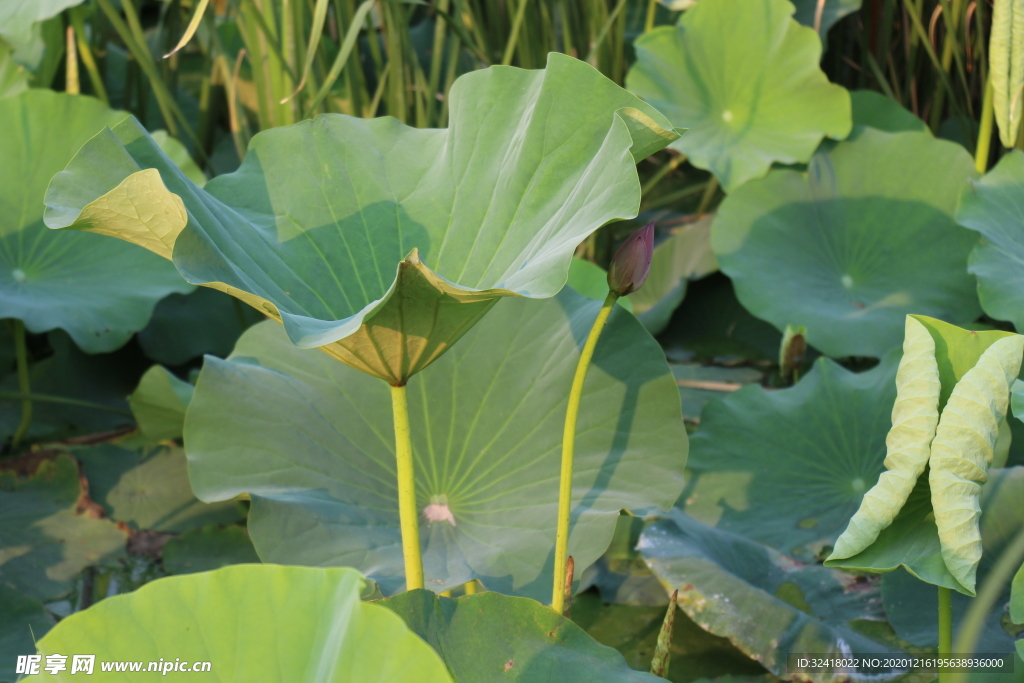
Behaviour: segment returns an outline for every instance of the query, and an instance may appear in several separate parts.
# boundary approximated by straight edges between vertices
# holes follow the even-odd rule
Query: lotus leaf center
[[[27,279],[27,275],[25,271],[19,268],[12,271],[12,276],[15,281],[19,284],[25,283]]]
[[[864,479],[860,477],[856,477],[852,482],[852,487],[855,493],[862,494],[866,489],[866,485]]]
[[[853,280],[851,276],[847,274],[844,274],[841,279],[843,286],[848,289],[852,288],[853,284]]]
[[[733,113],[729,110],[724,110],[722,113],[722,120],[728,123],[733,121],[734,117]]]

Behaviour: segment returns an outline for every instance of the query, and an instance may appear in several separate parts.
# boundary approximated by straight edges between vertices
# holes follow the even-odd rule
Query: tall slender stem
[[[31,393],[25,328],[23,322],[19,319],[12,320],[19,389],[20,393],[26,395]],[[23,398],[22,403],[22,410],[20,423],[12,438],[12,449],[16,449],[27,434],[32,420],[33,404],[31,398]]]
[[[571,507],[575,432],[584,382],[598,340],[619,295],[610,290],[593,324],[582,350],[570,390],[563,435],[559,499],[551,608],[558,614],[562,614],[564,606],[566,568]]]
[[[418,517],[416,501],[414,465],[413,459],[406,388],[405,385],[395,386],[391,385],[395,440],[399,511],[407,591],[424,587],[424,580],[419,535]]]
[[[994,91],[991,81],[988,81],[985,90],[982,108],[980,126],[976,145],[975,158],[975,167],[978,172],[984,174],[987,170],[992,134],[994,114]]]
[[[939,657],[948,657],[952,651],[952,589],[939,586],[938,591],[938,628],[939,632],[938,653]],[[950,673],[939,672],[939,683],[947,683]]]

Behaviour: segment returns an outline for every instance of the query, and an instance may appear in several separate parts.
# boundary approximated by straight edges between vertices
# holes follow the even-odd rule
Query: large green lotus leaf
[[[169,574],[183,574],[207,571],[234,564],[259,563],[259,558],[244,528],[234,525],[221,528],[213,525],[185,532],[167,541],[162,550],[162,565]]]
[[[48,339],[53,355],[35,363],[30,368],[31,389],[34,393],[87,402],[102,408],[74,404],[37,401],[33,403],[33,419],[28,435],[30,441],[59,438],[75,434],[100,432],[131,426],[133,421],[125,398],[132,390],[146,366],[145,361],[130,345],[109,354],[88,355],[81,351],[66,334],[58,330],[49,334]],[[5,441],[19,426],[21,415],[21,401],[16,397],[20,391],[16,373],[12,371],[0,379],[0,392],[7,392],[16,398],[0,397],[0,442]],[[3,320],[0,328],[10,328]],[[11,340],[0,338],[0,344]]]
[[[143,435],[154,441],[158,441],[181,438],[183,432],[185,415],[194,390],[192,385],[178,378],[162,366],[155,365],[144,374],[138,386],[129,398],[129,405]]]
[[[977,277],[978,294],[984,311],[995,319],[1011,321],[1018,330],[1024,330],[1024,227],[1020,217],[1024,211],[1024,153],[1015,150],[1002,157],[996,166],[980,179],[974,180],[962,190],[955,218],[963,226],[981,234],[982,238],[971,254],[968,267],[969,272]]]
[[[225,293],[203,287],[187,295],[173,294],[158,302],[148,325],[136,335],[139,343],[146,355],[155,361],[170,366],[182,365],[193,359],[208,353],[222,357],[229,355],[241,333],[251,325],[265,318],[259,312]]]
[[[210,524],[221,524],[235,522],[244,516],[238,503],[230,501],[207,504],[197,500],[189,483],[185,453],[181,448],[166,445],[136,444],[126,441],[75,448],[73,452],[80,462],[89,485],[90,497],[101,506],[110,518],[132,528],[168,532],[180,532]]]
[[[552,52],[546,70],[533,71],[496,67],[463,75],[452,88],[449,129],[413,129],[391,118],[366,120],[335,114],[258,134],[238,172],[217,177],[200,190],[173,167],[132,118],[95,137],[53,181],[47,196],[46,224],[53,228],[72,227],[117,236],[171,258],[186,280],[229,292],[283,322],[291,340],[300,347],[318,347],[358,369],[398,385],[439,357],[503,296],[550,297],[563,286],[572,252],[582,239],[610,220],[636,216],[641,192],[634,163],[677,138],[666,118],[580,61]]]
[[[850,99],[845,89],[831,84],[819,67],[822,45],[814,31],[793,21],[794,6],[787,0],[703,0],[680,17],[678,26],[657,27],[635,40],[637,60],[626,76],[626,87],[666,114],[673,125],[689,128],[688,134],[671,144],[696,166],[712,171],[729,193],[747,181],[764,175],[774,162],[790,163],[807,162],[825,135],[842,140],[851,129]]]
[[[567,289],[551,300],[505,299],[452,350],[408,385],[412,432],[427,586],[439,592],[477,577],[489,589],[544,599],[550,595],[561,442],[566,396],[583,342],[600,305]],[[264,322],[245,332],[228,362],[207,357],[186,419],[185,440],[193,488],[203,501],[227,500],[247,491],[251,496],[249,532],[263,561],[355,566],[380,584],[385,595],[396,592],[404,583],[396,493],[389,389],[380,382],[316,352],[296,349],[274,323]],[[687,442],[676,388],[660,347],[631,315],[616,309],[600,339],[584,389],[577,433],[570,549],[579,575],[607,549],[621,508],[643,514],[671,507],[682,489]]]
[[[0,98],[15,96],[28,88],[28,75],[26,69],[15,61],[12,48],[0,38]]]
[[[667,519],[655,522],[642,533],[638,549],[669,591],[679,589],[678,603],[682,610],[706,631],[729,639],[735,646],[776,675],[821,683],[848,680],[851,673],[803,671],[786,661],[791,654],[814,653],[820,656],[848,656],[886,651],[882,645],[854,630],[854,621],[882,619],[876,590],[852,590],[854,577],[816,565],[801,565],[781,554],[744,537],[701,524],[675,508]],[[903,671],[880,672],[874,680],[888,680],[898,677]]]
[[[972,320],[980,314],[974,279],[966,272],[967,256],[978,239],[952,220],[956,197],[966,181],[976,175],[970,157],[963,148],[925,133],[887,133],[867,128],[856,131],[849,141],[825,147],[813,156],[806,170],[777,169],[726,197],[712,226],[712,244],[721,268],[734,282],[738,298],[748,310],[783,330],[787,324],[806,325],[808,342],[827,356],[879,356],[901,343],[906,314],[919,313],[945,319]]]
[[[17,42],[27,42],[31,40],[33,24],[54,17],[67,8],[79,5],[84,0],[33,0],[29,1],[15,0],[0,0],[0,35]]]
[[[1020,369],[1024,337],[1000,331],[968,331],[931,318],[908,316],[903,362],[896,380],[898,393],[893,409],[893,427],[887,438],[886,471],[870,491],[825,565],[886,573],[901,565],[922,580],[974,596],[976,572],[983,548],[980,527],[982,486],[995,457],[996,443],[1005,426],[1011,383]]]
[[[983,583],[988,572],[1009,543],[1024,525],[1024,467],[991,470],[981,496],[983,511],[981,530],[984,552],[978,571],[979,583]],[[937,618],[937,595],[935,586],[919,581],[903,570],[885,574],[882,581],[882,595],[887,617],[901,638],[916,646],[935,647],[938,641]],[[1005,613],[1005,606],[1011,595],[1010,587],[1005,585],[986,621],[979,650],[985,652],[1010,652],[1013,638],[1000,625]],[[972,602],[972,598],[959,594],[953,594],[954,625],[958,622]],[[1011,607],[1011,621],[1024,621],[1024,618],[1014,620]]]
[[[769,391],[759,386],[747,386],[705,406],[698,431],[691,437],[692,451],[687,465],[692,473],[678,505],[698,521],[749,537],[805,561],[813,561],[820,549],[835,542],[863,497],[884,467],[885,441],[894,394],[893,379],[898,356],[889,353],[877,367],[858,375],[823,357],[793,388]]]
[[[589,591],[573,597],[572,618],[596,640],[619,651],[630,667],[644,672],[650,668],[665,615],[666,606],[644,606],[604,603],[598,595]],[[678,683],[689,683],[703,679],[712,679],[720,683],[773,683],[768,681],[745,680],[741,677],[767,676],[766,670],[733,645],[728,639],[706,632],[683,612],[676,610],[671,646],[671,660],[667,679]],[[729,675],[740,675],[740,679],[732,681]],[[658,589],[668,601],[659,582]]]
[[[43,223],[43,199],[49,179],[69,162],[75,151],[102,129],[123,119],[126,114],[109,109],[94,98],[31,89],[15,97],[0,99],[0,156],[4,161],[0,169],[0,316],[22,319],[28,330],[38,333],[61,327],[71,335],[77,345],[90,354],[113,350],[123,345],[133,333],[144,327],[157,301],[173,292],[188,292],[193,288],[161,259],[113,239],[82,233],[60,234],[47,230]]]
[[[905,132],[930,132],[926,124],[923,120],[904,108],[893,99],[875,91],[863,90],[850,91],[853,125],[858,126],[865,126],[892,133]]]
[[[179,674],[168,679],[202,678],[209,681],[319,681],[341,683],[448,683],[452,680],[439,656],[388,609],[359,599],[365,580],[354,570],[346,568],[313,568],[265,565],[238,565],[207,572],[165,578],[151,583],[130,594],[109,598],[60,622],[37,644],[40,654],[95,653],[97,674],[102,660],[157,661],[171,654],[185,662],[211,662],[210,672]],[[154,673],[118,673],[116,680],[130,683],[153,680]],[[76,681],[66,670],[54,676],[43,673],[43,680]]]
[[[41,602],[0,583],[0,613],[3,617],[0,621],[0,681],[16,681],[19,677],[15,670],[18,655],[33,654],[35,640],[43,636],[53,625],[54,621]]]
[[[109,520],[96,518],[88,511],[77,511],[81,489],[77,464],[69,455],[61,453],[54,460],[43,460],[34,475],[21,479],[12,471],[0,471],[0,583],[16,589],[29,596],[42,600],[58,597],[71,589],[73,577],[85,567],[110,560],[123,551],[127,536]]]
[[[629,669],[621,654],[591,638],[582,628],[543,605],[530,599],[486,592],[454,599],[441,597],[420,588],[379,602],[402,617],[410,628],[434,648],[442,658],[455,683],[475,683],[479,681],[556,681],[568,683],[653,683],[661,678]]]

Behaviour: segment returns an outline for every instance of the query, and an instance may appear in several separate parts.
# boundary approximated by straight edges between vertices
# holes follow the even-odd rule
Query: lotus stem
[[[102,404],[89,401],[52,395],[33,393],[0,391],[0,400],[20,400],[30,405],[34,402],[62,404],[92,409],[133,418],[133,414],[129,411]]]
[[[559,499],[551,607],[556,612],[562,615],[565,601],[565,581],[570,523],[575,432],[584,382],[598,339],[619,296],[616,292],[610,290],[592,326],[581,353],[570,390],[563,435]]]
[[[990,79],[986,86],[983,101],[980,125],[976,146],[975,159],[975,166],[977,171],[982,174],[986,172],[988,163],[993,126],[994,112],[994,90]]]
[[[1024,561],[1024,528],[1013,538],[991,569],[963,618],[956,642],[956,651],[967,656],[974,652],[988,616],[1002,593],[1004,588]],[[957,672],[948,676],[949,683],[964,683],[968,674]]]
[[[26,339],[26,333],[23,321],[19,319],[12,320],[19,390],[23,396],[21,418],[19,425],[12,438],[11,446],[13,450],[17,448],[28,433],[32,420],[33,405],[32,399],[27,396],[31,392]]]
[[[952,589],[939,586],[938,591],[938,656],[943,657],[949,657],[952,652]],[[939,671],[939,683],[949,683],[950,673]]]
[[[406,388],[404,384],[399,386],[391,385],[395,440],[399,512],[407,591],[422,588],[424,583],[415,488],[415,473],[413,459]]]
[[[464,595],[470,595],[477,594],[478,592],[477,584],[475,580],[468,581],[464,585]]]

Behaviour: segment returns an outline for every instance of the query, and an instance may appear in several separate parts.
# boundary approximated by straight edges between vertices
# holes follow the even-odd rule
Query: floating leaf
[[[801,566],[783,555],[746,538],[700,524],[676,508],[670,514],[670,518],[654,522],[641,536],[639,549],[668,590],[679,589],[678,604],[689,617],[710,633],[724,637],[775,675],[821,683],[848,680],[853,672],[836,671],[812,672],[789,666],[789,654],[814,653],[820,657],[836,656],[848,658],[859,654],[884,652],[882,645],[858,633],[852,626],[856,620],[881,618],[880,600],[874,590],[854,590],[851,576],[816,565]],[[905,673],[894,670],[875,674],[873,680],[891,680]]]
[[[157,301],[172,292],[186,292],[192,289],[171,267],[158,258],[115,240],[82,233],[57,234],[46,229],[42,221],[44,193],[51,177],[65,166],[76,150],[100,130],[124,118],[125,114],[108,109],[95,98],[31,89],[15,97],[0,99],[0,158],[5,159],[0,169],[0,305],[4,317],[21,318],[29,331],[39,333],[62,327],[88,353],[111,351],[123,345],[134,332],[144,327]],[[14,2],[3,5],[34,5]]]
[[[889,455],[885,464],[890,471],[881,475],[825,565],[885,573],[901,565],[920,579],[974,596],[976,568],[981,557],[980,494],[1009,402],[1010,384],[1019,371],[1024,347],[1024,336],[998,331],[972,332],[923,316],[912,316],[907,325],[906,364],[900,364],[905,377],[897,376],[898,398],[893,410],[893,429],[888,437]],[[926,359],[929,344],[914,321],[922,325],[934,342],[934,367]],[[927,462],[922,462],[924,444],[928,445]],[[927,463],[928,478],[922,476]]]
[[[567,683],[652,683],[661,679],[629,668],[618,652],[595,641],[579,626],[536,601],[489,592],[452,599],[437,596],[420,588],[379,602],[400,616],[412,630],[429,643],[442,658],[455,683],[471,683],[488,680],[529,681],[557,681]]]
[[[1024,263],[1024,230],[1019,217],[1024,210],[1024,153],[1014,150],[1001,158],[997,165],[982,178],[972,181],[961,193],[956,218],[961,225],[982,235],[969,260],[968,271],[977,277],[978,296],[986,313],[996,319],[1011,321],[1018,330],[1024,330],[1024,278],[1021,274]]]
[[[929,132],[927,125],[923,120],[904,108],[893,99],[875,91],[863,90],[855,90],[850,92],[853,122],[854,126],[866,126],[890,133],[907,132]]]
[[[680,17],[678,26],[659,26],[635,40],[637,60],[626,76],[626,87],[662,111],[674,125],[688,128],[690,132],[671,145],[697,167],[711,170],[729,193],[747,181],[764,175],[773,162],[791,163],[806,162],[825,136],[842,140],[851,128],[850,101],[845,89],[831,84],[820,68],[821,43],[814,31],[793,22],[794,7],[786,0],[703,0]]]
[[[15,682],[19,677],[15,670],[18,655],[24,655],[34,652],[35,640],[43,636],[54,625],[54,618],[50,616],[41,602],[0,583],[0,612],[5,616],[0,622],[0,680]]]
[[[59,622],[38,644],[40,654],[94,653],[99,661],[154,661],[172,654],[184,662],[211,662],[211,668],[204,678],[214,681],[261,680],[279,674],[291,680],[374,683],[447,683],[451,681],[440,658],[389,609],[359,600],[364,581],[357,571],[345,568],[311,568],[261,565],[237,565],[210,572],[165,578],[148,584],[133,593],[108,598]],[[75,681],[67,671],[52,677],[43,672],[43,680]],[[153,674],[122,677],[118,680],[142,681]]]
[[[550,300],[511,299],[503,301],[450,352],[408,385],[419,510],[433,506],[433,521],[420,518],[426,585],[439,592],[477,577],[489,589],[545,598],[550,595],[561,441],[568,387],[582,346],[600,304],[567,290]],[[355,566],[379,583],[384,594],[392,594],[404,585],[387,386],[317,352],[294,349],[279,328],[267,321],[245,332],[228,362],[207,357],[186,421],[185,439],[193,488],[203,501],[227,500],[247,491],[252,498],[248,530],[263,561]],[[579,574],[605,551],[622,508],[642,514],[670,507],[681,491],[687,444],[676,388],[659,346],[628,312],[615,311],[600,339],[584,389],[576,447],[572,531],[568,544]]]
[[[74,576],[87,566],[109,561],[123,551],[127,536],[108,520],[95,518],[87,512],[80,512],[76,509],[81,493],[77,463],[68,455],[63,453],[52,460],[43,460],[32,476],[21,480],[13,471],[0,471],[0,582],[34,598],[45,600],[63,595],[70,590]]]
[[[142,433],[151,440],[158,441],[180,438],[183,433],[185,414],[194,390],[192,385],[176,377],[162,366],[157,365],[150,368],[143,376],[134,392],[129,398],[129,405]]]
[[[694,424],[699,423],[703,409],[711,401],[717,398],[725,398],[731,393],[740,389],[745,385],[759,383],[765,374],[755,368],[745,367],[733,367],[705,366],[697,364],[672,364],[671,368],[680,392],[684,419]]]
[[[610,220],[636,216],[641,192],[634,164],[678,137],[665,118],[582,62],[552,52],[547,69],[533,72],[499,66],[461,76],[451,92],[449,129],[411,129],[388,117],[368,120],[333,114],[257,134],[239,171],[215,178],[201,191],[171,166],[132,118],[93,138],[64,172],[54,178],[47,196],[47,224],[54,228],[72,227],[122,237],[170,259],[188,281],[228,292],[284,323],[290,339],[300,347],[318,347],[356,368],[397,385],[436,360],[503,296],[550,297],[562,287],[573,251],[582,239]],[[117,211],[126,200],[141,208],[130,215]]]
[[[693,437],[688,467],[692,473],[679,503],[691,517],[723,530],[738,533],[806,561],[812,561],[821,548],[831,545],[843,530],[862,497],[883,469],[886,433],[894,395],[893,380],[897,356],[890,354],[874,369],[856,375],[828,359],[819,359],[808,374],[790,389],[771,390],[749,385],[708,404],[701,415],[700,427]]]
[[[823,148],[811,159],[807,170],[777,169],[726,197],[712,226],[712,244],[722,270],[733,280],[738,298],[749,311],[783,330],[787,324],[807,326],[809,344],[828,356],[880,356],[900,343],[906,314],[919,313],[945,319],[974,320],[979,313],[975,281],[966,271],[967,256],[978,239],[953,221],[954,203],[963,183],[975,175],[971,159],[964,149],[924,133],[888,133],[861,128],[847,141]]]
[[[196,499],[189,482],[185,454],[181,448],[167,446],[131,445],[126,443],[77,448],[73,452],[81,463],[89,485],[90,496],[101,505],[111,519],[128,524],[131,528],[171,532],[179,532],[210,524],[235,522],[244,516],[235,502],[205,504]]]
[[[603,600],[610,603],[661,607],[663,616],[668,599],[660,583],[647,566],[636,547],[640,535],[648,521],[622,513],[617,522],[614,534],[607,550],[591,568],[592,579],[588,582],[597,588]]]
[[[989,48],[989,56],[991,71],[990,81],[994,95],[993,102],[996,121],[1003,146],[1009,148],[1014,146],[1021,123],[1022,105],[1024,101],[1024,4],[1018,0],[994,0]]]
[[[162,561],[164,569],[170,574],[183,574],[207,571],[234,564],[259,563],[259,558],[245,530],[237,525],[220,528],[213,526],[208,526],[186,532],[169,540],[163,548]]]

